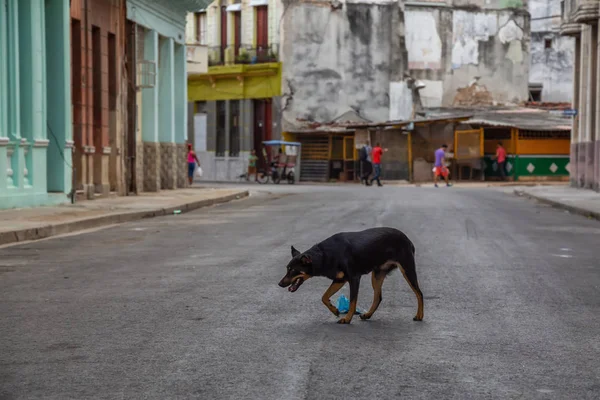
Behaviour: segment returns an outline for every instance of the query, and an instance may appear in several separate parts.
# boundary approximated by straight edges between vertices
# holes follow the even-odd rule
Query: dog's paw
[[[423,319],[422,317],[418,318],[420,317],[416,316],[413,318],[413,321],[422,321]]]
[[[340,313],[338,309],[335,309],[335,311],[332,310],[332,313],[337,317],[341,316],[340,315]]]
[[[337,321],[338,324],[350,324],[351,320],[350,320],[346,318],[342,318]]]
[[[364,314],[360,314],[360,318],[363,320],[369,320],[371,318],[372,314],[366,313]]]

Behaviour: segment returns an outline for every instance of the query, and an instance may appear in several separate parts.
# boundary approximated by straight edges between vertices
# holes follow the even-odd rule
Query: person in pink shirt
[[[506,156],[506,151],[503,147],[501,142],[500,141],[497,145],[496,155],[495,158],[497,162],[501,177],[502,181],[506,180],[505,170]]]
[[[187,160],[188,166],[188,178],[190,186],[192,185],[193,181],[194,174],[196,166],[200,167],[200,162],[197,157],[195,153],[192,149],[192,144],[188,144]]]

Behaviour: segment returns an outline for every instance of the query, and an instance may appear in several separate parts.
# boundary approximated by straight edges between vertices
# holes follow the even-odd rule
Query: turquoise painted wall
[[[23,1],[19,0],[0,0],[0,27],[5,28],[0,30],[0,98],[9,100],[0,102],[0,208],[26,207],[52,204],[69,201],[64,193],[70,190],[71,170],[66,168],[62,157],[59,162],[48,149],[52,142],[47,139],[47,127],[52,119],[61,138],[60,146],[64,148],[67,140],[71,141],[70,56],[70,21],[68,0]],[[62,192],[62,196],[52,196],[47,190]],[[46,54],[52,54],[49,60]]]
[[[185,28],[187,8],[181,6],[175,2],[171,2],[167,0],[156,0],[152,2],[141,0],[129,0],[126,2],[127,12],[127,18],[144,27],[150,29],[155,30],[159,35],[171,38],[178,43],[185,44]]]

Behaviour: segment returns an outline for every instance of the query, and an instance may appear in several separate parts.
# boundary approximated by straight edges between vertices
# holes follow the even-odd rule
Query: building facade
[[[576,187],[600,190],[600,125],[600,64],[598,46],[598,28],[600,20],[600,0],[564,0],[562,10],[562,21],[560,29],[561,35],[573,37],[575,42],[575,53],[573,71],[573,108],[578,111],[573,120],[571,139],[570,170],[570,179],[572,186]]]
[[[28,1],[14,0],[0,0],[0,208],[25,207],[54,204],[69,201],[66,195],[71,192],[72,164],[72,144],[70,73],[69,0]]]
[[[412,77],[421,83],[420,97],[424,107],[489,105],[525,101],[528,95],[530,25],[529,14],[521,1],[434,1],[402,2],[394,0],[371,2],[366,1],[333,3],[326,1],[303,0],[290,3],[282,21],[283,33],[282,56],[283,66],[283,131],[303,129],[314,123],[328,123],[351,111],[370,121],[410,119],[413,111],[412,96],[407,77]],[[477,90],[471,85],[478,82]]]
[[[71,52],[72,56],[71,71],[74,149],[73,158],[76,188],[86,198],[90,199],[96,196],[105,196],[112,192],[124,193],[122,174],[122,161],[119,150],[122,146],[123,124],[123,90],[121,77],[124,51],[124,24],[125,0],[72,0],[70,9],[71,19]]]
[[[202,165],[205,180],[229,181],[238,179],[246,170],[248,156],[253,148],[260,155],[262,141],[281,138],[280,118],[281,108],[281,64],[279,60],[280,17],[284,6],[277,0],[252,0],[230,1],[213,1],[209,6],[188,15],[187,44],[208,46],[208,73],[188,73],[189,127],[189,139],[193,144]],[[259,163],[265,162],[261,156]]]
[[[530,73],[529,74],[529,96],[531,101],[542,102],[572,102],[573,82],[574,38],[560,35],[561,13],[562,0],[528,0],[528,6],[531,17]]]

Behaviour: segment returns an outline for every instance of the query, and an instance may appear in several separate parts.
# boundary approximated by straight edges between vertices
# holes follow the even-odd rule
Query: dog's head
[[[287,266],[287,273],[281,280],[279,283],[279,287],[288,287],[289,292],[294,292],[308,279],[312,277],[312,271],[313,269],[311,256],[306,254],[301,253],[292,246],[291,249],[292,259]]]

